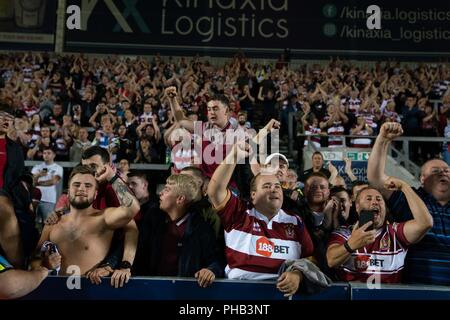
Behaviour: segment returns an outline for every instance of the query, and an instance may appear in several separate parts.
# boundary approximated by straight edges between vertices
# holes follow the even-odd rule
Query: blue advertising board
[[[357,180],[368,182],[367,177],[367,161],[352,161],[352,170],[353,174],[357,177]],[[343,161],[332,161],[332,163],[337,169],[340,176],[344,178],[345,181],[347,186],[351,186],[351,181],[347,175],[345,173],[345,162]]]

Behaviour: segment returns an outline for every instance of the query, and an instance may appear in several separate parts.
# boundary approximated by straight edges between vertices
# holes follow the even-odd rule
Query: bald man
[[[414,190],[424,202],[433,218],[434,225],[421,242],[411,248],[408,255],[404,274],[406,282],[419,283],[424,283],[440,285],[450,285],[450,233],[450,169],[446,162],[439,159],[428,160],[422,167],[420,178],[421,187]],[[403,131],[400,123],[387,122],[382,126],[371,153],[368,164],[368,177],[369,183],[379,189],[387,200],[388,207],[393,214],[396,221],[400,222],[412,219],[411,211],[403,194],[397,191],[390,191],[383,188],[384,183],[388,177],[385,173],[385,165],[389,146],[392,140],[402,135]]]

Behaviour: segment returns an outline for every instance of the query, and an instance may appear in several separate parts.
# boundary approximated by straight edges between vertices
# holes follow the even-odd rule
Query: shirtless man
[[[115,229],[123,228],[140,210],[139,201],[130,193],[128,188],[115,172],[111,166],[107,165],[102,173],[95,173],[90,166],[81,165],[73,169],[69,179],[69,190],[70,214],[62,216],[60,221],[54,225],[47,225],[44,229],[38,244],[39,251],[44,241],[48,240],[55,243],[60,253],[53,253],[44,257],[43,265],[51,269],[61,266],[60,275],[66,275],[68,266],[75,265],[79,267],[82,275],[96,266],[107,255]],[[110,182],[122,206],[115,208],[107,208],[103,210],[96,210],[92,206],[97,193],[98,184],[97,180],[101,181],[106,180]]]

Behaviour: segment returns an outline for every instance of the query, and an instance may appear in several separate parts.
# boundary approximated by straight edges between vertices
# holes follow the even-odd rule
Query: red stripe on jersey
[[[396,283],[400,282],[401,276],[401,271],[403,268],[406,255],[409,244],[404,235],[403,230],[405,223],[396,223],[392,224],[386,224],[383,228],[378,230],[374,243],[358,250],[347,260],[335,270],[339,279],[343,281],[358,281],[365,282],[370,276],[379,277],[380,282],[385,283]],[[343,245],[346,240],[351,236],[351,229],[347,227],[338,229],[331,234],[328,245],[337,244]]]
[[[329,128],[328,128],[327,132],[329,137],[328,138],[328,143],[329,147],[334,147],[343,146],[343,139],[341,138],[336,137],[338,136],[342,136],[344,133],[344,129],[342,126],[334,124],[336,125]]]
[[[308,232],[305,227],[301,218],[295,215],[288,214],[280,209],[278,213],[269,221],[265,216],[258,212],[253,208],[249,210],[247,203],[233,196],[231,196],[223,208],[219,209],[218,213],[225,230],[226,256],[229,269],[237,268],[260,273],[276,274],[283,261],[287,259],[297,259],[312,255],[313,251],[313,245]]]
[[[352,142],[351,144],[353,148],[370,148],[371,144],[369,143],[370,144],[364,143]]]
[[[308,135],[314,135],[322,133],[320,128],[313,127],[309,125],[308,124],[305,128],[305,134]],[[320,139],[321,140],[319,136],[314,136],[309,139],[313,142],[315,142],[320,143]],[[307,138],[305,141],[305,145],[307,145]]]
[[[281,265],[284,261],[283,259],[268,259],[265,257],[251,256],[229,248],[226,248],[226,252],[227,262],[230,268],[237,268],[242,269],[253,272],[275,274],[274,270],[278,270]]]
[[[344,128],[342,127],[330,127],[327,131],[328,135],[343,135],[344,131]]]

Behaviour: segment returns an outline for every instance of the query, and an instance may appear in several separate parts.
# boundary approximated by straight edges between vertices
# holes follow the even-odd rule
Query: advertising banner
[[[336,167],[340,176],[343,177],[348,187],[351,183],[349,178],[345,172],[345,163],[342,159],[345,157],[351,160],[352,172],[358,178],[356,179],[362,181],[367,182],[367,165],[370,154],[370,150],[358,149],[351,149],[347,150],[322,150],[321,152],[326,163],[325,166],[326,169],[328,165],[327,163],[330,162]]]
[[[26,50],[53,51],[56,26],[56,15],[57,1],[49,0],[0,0],[0,49],[7,50],[15,50],[13,49]]]
[[[352,161],[352,170],[353,174],[357,177],[357,180],[367,182],[367,161]],[[349,186],[351,185],[351,181],[349,178],[345,173],[345,162],[343,161],[332,161],[332,163],[337,169],[340,176],[344,178],[346,185]]]
[[[68,0],[67,5],[78,5],[81,9],[81,29],[66,30],[66,51],[121,52],[145,53],[154,50],[182,50],[186,52],[235,52],[239,49],[252,53],[277,52],[289,48],[293,54],[302,52],[341,53],[357,52],[409,52],[413,54],[440,55],[450,52],[450,9],[445,1],[402,1],[344,0],[337,2],[322,0],[311,1],[299,0],[129,0],[94,0],[88,1]],[[380,11],[367,10],[374,3]]]

